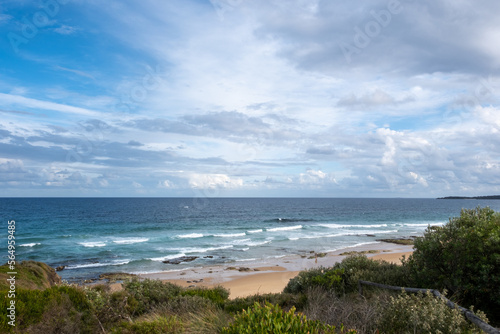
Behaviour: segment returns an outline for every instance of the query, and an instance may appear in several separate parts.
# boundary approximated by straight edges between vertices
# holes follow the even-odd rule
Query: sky
[[[87,196],[292,197],[422,197],[494,195],[500,193],[500,6],[499,0],[468,1],[464,0],[140,0],[1,0],[0,7],[0,183],[3,197]]]

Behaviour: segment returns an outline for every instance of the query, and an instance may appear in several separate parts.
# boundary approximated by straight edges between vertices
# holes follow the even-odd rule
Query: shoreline
[[[164,282],[169,282],[185,287],[211,287],[220,285],[230,290],[230,299],[257,294],[278,293],[282,291],[290,279],[296,276],[301,271],[321,267],[330,267],[347,257],[349,252],[362,252],[369,258],[376,260],[383,260],[394,263],[400,263],[400,259],[403,255],[407,256],[413,252],[413,245],[401,245],[383,242],[342,249],[326,253],[317,253],[311,252],[309,256],[290,255],[277,258],[240,262],[241,266],[236,263],[199,267],[136,275],[140,278],[158,279]]]

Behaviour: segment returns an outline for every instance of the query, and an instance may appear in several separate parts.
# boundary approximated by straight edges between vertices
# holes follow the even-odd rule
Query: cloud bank
[[[145,2],[110,1],[104,6],[98,1],[57,2],[58,10],[10,1],[1,7],[0,30],[6,38],[0,83],[0,183],[7,196],[263,196],[416,197],[495,194],[500,192],[500,66],[499,25],[500,3],[490,0],[479,3],[442,0],[366,0],[353,3],[334,1],[255,1],[239,0]]]

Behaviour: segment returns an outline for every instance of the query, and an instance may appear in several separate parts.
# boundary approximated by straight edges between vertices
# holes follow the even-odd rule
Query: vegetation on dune
[[[408,294],[404,292],[396,297],[391,297],[389,303],[387,303],[386,308],[378,322],[378,327],[380,331],[384,333],[405,334],[416,334],[439,333],[445,334],[466,333],[475,333],[479,334],[483,333],[481,329],[466,320],[458,309],[450,309],[441,298],[437,298],[428,291],[426,294]],[[478,312],[478,316],[484,320],[488,321],[483,312]]]
[[[470,210],[462,210],[460,217],[453,218],[443,226],[437,226],[427,229],[423,236],[415,240],[415,251],[404,264],[408,271],[409,283],[415,286],[449,291],[450,297],[464,307],[473,305],[487,313],[496,323],[500,322],[500,215],[489,208],[478,208]]]
[[[344,331],[342,326],[341,331],[336,331],[335,327],[323,323],[317,320],[309,320],[306,315],[299,313],[295,313],[295,307],[292,307],[289,311],[285,311],[277,305],[267,303],[263,305],[256,303],[252,307],[238,313],[234,318],[233,322],[227,327],[223,328],[222,333],[227,334],[266,333],[287,334],[285,333],[308,334],[317,334],[321,333],[330,334],[340,333],[355,334],[355,330]]]
[[[229,300],[229,292],[222,287],[206,288],[185,288],[154,280],[132,280],[125,283],[122,291],[112,292],[104,285],[85,287],[62,284],[53,269],[41,263],[26,261],[17,265],[18,273],[16,292],[16,327],[10,326],[6,314],[9,298],[0,298],[0,332],[13,333],[109,333],[116,334],[149,333],[424,333],[481,333],[458,310],[448,308],[442,300],[430,294],[415,294],[394,292],[366,286],[362,297],[358,293],[358,280],[364,280],[390,285],[448,290],[450,299],[467,308],[473,305],[484,311],[494,323],[500,323],[500,289],[500,215],[487,208],[463,211],[460,216],[441,227],[428,228],[423,236],[415,239],[415,252],[400,265],[372,260],[361,254],[352,254],[331,268],[317,268],[304,271],[289,281],[283,293],[259,295]],[[7,295],[8,286],[3,283],[0,287],[0,293]],[[7,275],[6,266],[1,266],[0,275]],[[477,315],[486,321],[486,315],[478,310]]]
[[[57,284],[61,283],[61,279],[56,273],[55,269],[42,262],[30,261],[22,261],[15,264],[16,278],[16,288],[31,289],[42,289],[49,288]],[[7,273],[12,271],[7,264],[0,266],[0,290],[8,289],[10,284],[7,280],[9,276]]]

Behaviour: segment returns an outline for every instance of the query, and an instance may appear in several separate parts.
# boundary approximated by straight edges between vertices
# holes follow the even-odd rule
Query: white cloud
[[[240,188],[243,186],[243,180],[240,178],[232,178],[227,175],[221,174],[193,174],[189,176],[189,187],[196,189],[212,189],[223,188],[227,189]]]
[[[6,172],[3,184],[31,187],[40,192],[51,187],[83,189],[89,193],[106,190],[111,195],[138,188],[153,194],[190,192],[194,189],[227,190],[228,194],[261,189],[277,189],[281,195],[300,195],[302,189],[325,190],[324,195],[368,195],[375,194],[429,196],[434,192],[479,189],[498,189],[490,180],[497,180],[500,123],[498,61],[498,30],[495,25],[500,9],[498,2],[487,1],[479,5],[465,2],[433,1],[404,2],[404,8],[348,65],[338,45],[339,41],[353,42],[354,28],[374,19],[370,13],[387,7],[387,0],[363,0],[358,3],[296,0],[288,1],[242,1],[224,13],[222,20],[210,3],[178,1],[161,2],[146,0],[140,4],[110,0],[105,7],[96,2],[77,2],[82,10],[64,22],[78,22],[79,28],[61,24],[50,29],[59,34],[72,34],[72,43],[90,46],[84,56],[68,51],[38,50],[35,43],[30,45],[31,52],[11,59],[22,72],[17,78],[3,77],[0,83],[0,145],[7,162],[0,163]],[[78,153],[78,161],[65,161],[68,152]],[[46,167],[51,162],[59,167],[53,170]],[[53,33],[46,38],[64,38]]]
[[[55,32],[62,35],[70,35],[74,33],[79,30],[81,29],[74,27],[62,24],[61,26],[53,29],[54,31]]]
[[[97,117],[101,113],[83,108],[67,105],[46,101],[29,98],[23,96],[0,93],[0,104],[14,107],[19,106],[22,108],[28,108],[46,110],[50,110],[89,117]]]

